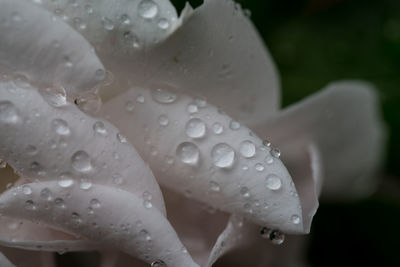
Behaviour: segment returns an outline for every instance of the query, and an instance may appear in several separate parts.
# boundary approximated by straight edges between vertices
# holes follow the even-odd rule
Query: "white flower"
[[[352,196],[370,193],[374,188],[374,174],[380,163],[383,133],[377,110],[376,97],[370,85],[361,82],[344,81],[331,84],[320,93],[279,112],[279,80],[273,62],[252,25],[239,7],[230,0],[208,0],[195,11],[188,4],[178,19],[175,8],[166,0],[30,1],[0,0],[0,71],[4,74],[0,81],[0,158],[7,162],[21,177],[15,185],[0,195],[0,225],[0,244],[10,247],[44,251],[68,251],[97,250],[104,251],[103,266],[113,266],[124,257],[134,265],[132,256],[155,266],[209,266],[225,255],[244,253],[251,256],[233,258],[238,266],[264,266],[272,260],[262,252],[271,243],[261,237],[280,243],[284,234],[305,234],[309,232],[312,218],[317,209],[320,190],[327,196]],[[212,214],[205,210],[210,208],[219,210]]]

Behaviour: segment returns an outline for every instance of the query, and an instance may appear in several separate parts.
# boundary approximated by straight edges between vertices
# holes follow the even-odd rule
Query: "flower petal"
[[[271,155],[270,148],[263,145],[261,140],[249,130],[201,99],[197,99],[173,93],[167,85],[155,86],[151,91],[138,88],[127,91],[103,105],[103,115],[113,121],[138,150],[141,155],[150,165],[159,182],[171,190],[182,193],[188,190],[192,191],[192,197],[227,212],[241,214],[255,223],[293,233],[304,233],[309,226],[303,225],[301,205],[290,176],[283,164],[278,158]],[[293,224],[291,219],[293,215],[299,216],[299,221]]]
[[[227,110],[233,117],[251,126],[274,114],[279,106],[279,78],[274,64],[263,42],[251,22],[243,13],[239,5],[229,0],[220,1],[206,0],[203,5],[193,11],[188,4],[178,22],[176,13],[169,1],[138,1],[121,0],[111,3],[105,0],[92,4],[93,13],[89,14],[85,11],[87,1],[81,1],[75,5],[66,0],[51,4],[46,0],[44,6],[51,10],[59,10],[68,17],[67,21],[72,25],[75,17],[87,24],[87,29],[80,31],[96,48],[98,54],[105,66],[115,77],[112,89],[106,88],[100,92],[106,100],[133,86],[145,86],[154,82],[168,82],[174,85],[179,92],[206,97],[215,104]],[[152,19],[145,19],[140,16],[140,6],[143,2],[157,4],[159,13]],[[110,19],[115,27],[111,29],[104,29],[101,23],[103,17]],[[168,30],[160,29],[161,18],[168,18],[170,26]],[[125,25],[119,21],[125,14],[130,18],[131,24]]]
[[[8,191],[0,196],[4,203],[3,212],[5,216],[20,219],[35,220],[68,233],[76,234],[117,247],[148,262],[152,262],[159,257],[173,266],[196,266],[188,254],[182,253],[182,246],[174,231],[164,216],[165,210],[160,190],[151,172],[133,148],[114,126],[103,120],[97,120],[83,113],[73,105],[68,105],[56,109],[45,102],[34,88],[20,89],[12,82],[0,83],[0,126],[2,130],[0,134],[0,158],[5,160],[24,177],[40,182],[33,184],[26,184],[15,189],[20,193],[15,196]],[[119,226],[124,221],[132,226],[137,220],[142,220],[148,232],[155,237],[152,248],[148,254],[141,250],[148,242],[142,236],[141,243],[136,231],[131,233],[132,237],[131,241],[122,240],[126,235],[120,235],[109,225],[113,223]],[[99,235],[97,227],[87,218],[98,205],[100,200],[104,208],[100,209],[96,223],[101,230]],[[82,217],[83,225],[76,230],[70,220],[78,220],[74,212],[78,212]],[[55,216],[57,207],[62,206],[69,205]],[[165,258],[169,248],[172,258]],[[20,213],[24,208],[32,212]],[[63,193],[68,192],[70,198]]]
[[[0,252],[4,254],[8,259],[18,267],[31,267],[33,262],[36,266],[44,267],[55,267],[54,254],[47,252],[40,252],[20,249],[5,247],[0,247]]]
[[[49,181],[27,184],[31,189],[31,195],[26,195],[22,186],[7,191],[0,196],[0,212],[6,216],[21,219],[26,219],[39,223],[98,242],[106,246],[112,246],[141,259],[149,263],[159,260],[163,261],[170,266],[199,266],[193,262],[188,254],[182,251],[183,246],[179,241],[175,232],[166,219],[157,209],[145,208],[139,198],[129,192],[119,189],[100,185],[96,185],[84,194],[79,187],[62,188],[56,181]],[[56,200],[52,202],[42,197],[41,192],[47,188],[50,189],[56,199],[62,199],[62,207]]]
[[[0,219],[0,226],[2,230],[0,234],[0,245],[10,247],[33,250],[65,252],[66,251],[78,251],[93,250],[99,247],[99,246],[92,242],[78,239],[77,238],[62,232],[50,228],[35,224],[29,221],[23,220],[18,220],[2,216]]]
[[[275,118],[256,129],[258,134],[267,134],[272,142],[279,146],[289,162],[301,162],[302,154],[295,149],[307,147],[312,141],[319,152],[323,169],[322,175],[323,181],[322,196],[329,198],[333,197],[350,198],[363,196],[371,193],[375,188],[377,182],[374,178],[382,162],[385,135],[384,127],[380,118],[378,100],[372,85],[363,82],[351,81],[342,81],[328,85],[325,90],[285,110]]]
[[[15,267],[15,265],[14,265],[10,262],[8,260],[0,251],[0,266],[5,267]]]
[[[59,19],[55,19],[51,13],[45,11],[26,1],[4,0],[0,2],[0,18],[2,23],[0,25],[0,52],[0,71],[8,73],[17,73],[26,75],[30,79],[38,83],[43,83],[47,85],[58,85],[63,87],[68,91],[76,92],[89,89],[96,85],[100,80],[104,78],[104,72],[102,64],[93,52],[91,47],[87,41],[69,26]]]
[[[261,238],[259,227],[251,223],[247,222],[236,216],[231,216],[227,226],[218,239],[213,249],[207,266],[229,266],[242,267],[251,266],[255,267],[272,266],[287,267],[302,266],[304,252],[302,246],[305,240],[305,236],[286,236],[283,244],[279,245],[275,245],[265,239]]]

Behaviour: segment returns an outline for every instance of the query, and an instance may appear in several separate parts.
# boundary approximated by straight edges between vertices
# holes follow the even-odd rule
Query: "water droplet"
[[[41,190],[40,195],[42,199],[49,201],[52,199],[52,192],[49,190],[51,189],[45,188]]]
[[[75,102],[79,108],[83,111],[91,114],[95,114],[100,110],[102,103],[102,101],[100,97],[95,93],[87,93],[84,95],[80,95],[75,101]]]
[[[282,181],[281,180],[277,175],[273,174],[268,174],[266,178],[266,186],[271,190],[275,191],[280,189],[282,185]]]
[[[269,156],[268,156],[263,160],[268,164],[272,164],[273,162],[273,158]]]
[[[177,148],[176,153],[178,157],[183,163],[194,166],[198,164],[200,156],[200,152],[197,146],[194,144],[190,142],[182,142]]]
[[[0,159],[0,169],[6,168],[7,164],[7,162]]]
[[[279,245],[283,243],[285,238],[285,235],[281,232],[277,230],[272,230],[265,227],[263,227],[260,231],[261,237],[270,240],[272,244]]]
[[[112,20],[106,17],[102,17],[101,22],[104,28],[105,29],[109,31],[113,30],[114,28],[114,24]]]
[[[138,11],[140,16],[146,19],[151,19],[155,17],[158,13],[158,6],[154,1],[150,0],[143,0],[139,3],[138,7]]]
[[[270,153],[271,153],[272,156],[276,158],[279,158],[281,154],[280,150],[276,148],[273,148]]]
[[[140,95],[138,95],[136,99],[137,102],[140,103],[144,103],[145,100],[144,96]]]
[[[254,143],[251,141],[247,140],[240,143],[240,152],[242,156],[246,158],[250,158],[254,156],[256,152],[256,148]]]
[[[19,119],[18,111],[17,110],[15,106],[9,101],[0,101],[0,122],[5,123],[11,123],[9,124],[17,123]]]
[[[55,206],[58,208],[65,209],[66,207],[64,200],[61,198],[56,198],[54,202],[55,202]]]
[[[131,24],[131,20],[129,16],[130,15],[125,14],[122,14],[119,19],[120,23],[125,25],[129,25]]]
[[[25,153],[31,156],[33,156],[37,154],[38,152],[37,148],[34,146],[32,145],[28,145],[30,146],[27,146],[25,151],[27,152]]]
[[[93,167],[92,166],[90,157],[87,152],[81,150],[76,152],[75,152],[71,158],[72,165],[75,170],[81,172],[86,172],[91,171]]]
[[[293,215],[291,218],[292,223],[295,224],[299,224],[300,222],[300,217],[297,215]]]
[[[161,18],[158,22],[158,24],[157,24],[160,29],[165,30],[169,28],[170,24],[168,20],[164,18]]]
[[[151,267],[167,267],[166,263],[164,261],[160,260],[157,260],[151,263]]]
[[[92,14],[93,13],[93,9],[91,5],[90,4],[86,4],[84,7],[86,12],[88,13],[86,14]]]
[[[80,184],[80,188],[83,190],[89,190],[92,186],[92,185],[91,181],[85,178],[83,178],[82,180],[81,178]]]
[[[198,112],[198,108],[197,105],[193,104],[189,104],[186,109],[188,113],[189,112],[191,114]]]
[[[267,139],[266,139],[264,140],[263,141],[263,145],[269,147],[271,146],[271,142]]]
[[[151,91],[151,93],[152,97],[156,102],[164,104],[168,104],[172,103],[177,100],[177,95],[166,89],[162,88],[158,88]]]
[[[207,105],[207,101],[205,99],[201,98],[195,98],[194,101],[196,105],[200,108],[205,108]]]
[[[27,200],[25,203],[25,208],[28,210],[36,210],[37,208],[35,204],[32,200]]]
[[[152,208],[153,205],[152,205],[151,201],[147,200],[145,200],[144,199],[143,204],[144,207],[149,209]]]
[[[58,185],[61,187],[66,188],[70,187],[71,186],[74,184],[74,180],[72,179],[72,175],[69,173],[62,173],[59,177]]]
[[[65,120],[59,119],[54,119],[51,124],[52,127],[55,132],[60,135],[66,136],[70,135],[70,131],[71,132],[67,122]]]
[[[218,135],[222,134],[223,132],[223,125],[221,123],[217,122],[213,124],[212,127],[214,133]]]
[[[99,121],[98,121],[93,124],[93,129],[95,132],[96,133],[102,135],[106,135],[107,133],[107,129],[106,131],[105,126],[103,122]]]
[[[101,204],[99,200],[95,198],[93,199],[91,199],[90,202],[90,207],[94,209],[100,208],[101,206]]]
[[[104,69],[97,69],[95,72],[95,79],[98,81],[103,81],[106,77],[106,73]]]
[[[117,140],[121,143],[127,143],[127,141],[126,137],[121,134],[122,133],[117,133],[116,138],[117,136]]]
[[[250,193],[248,188],[246,187],[241,187],[240,189],[240,193],[243,197],[247,198],[250,197]]]
[[[66,92],[64,88],[60,86],[56,86],[52,87],[48,87],[44,89],[40,90],[40,92],[44,100],[51,105],[55,107],[61,107],[67,105],[67,97]]]
[[[210,189],[215,192],[219,192],[220,190],[220,185],[217,183],[213,181],[210,181]]]
[[[230,128],[233,130],[238,130],[241,126],[239,122],[232,120],[230,123]]]
[[[129,47],[139,48],[140,46],[140,42],[139,38],[134,32],[130,31],[127,31],[123,33],[123,42]]]
[[[30,186],[28,185],[24,185],[22,188],[23,193],[26,195],[30,195],[32,194],[32,190]]]
[[[225,143],[219,143],[212,148],[211,154],[213,162],[214,165],[220,168],[232,168],[235,162],[235,153],[232,147]]]
[[[115,173],[112,175],[113,181],[116,185],[121,185],[123,183],[124,179],[122,175],[118,173]]]
[[[158,119],[160,125],[165,126],[167,126],[169,124],[169,120],[167,116],[165,115],[160,115]]]
[[[133,102],[129,101],[128,100],[125,104],[125,110],[129,112],[132,112],[134,110],[134,106]]]
[[[262,163],[258,163],[255,165],[255,169],[260,172],[264,171],[264,165],[260,164]]]
[[[71,219],[73,223],[78,224],[79,224],[83,221],[82,220],[79,214],[75,212],[74,211],[71,215]]]
[[[186,125],[186,133],[189,137],[194,138],[201,138],[205,136],[206,130],[206,126],[204,122],[200,119],[196,118],[193,118],[188,121]]]

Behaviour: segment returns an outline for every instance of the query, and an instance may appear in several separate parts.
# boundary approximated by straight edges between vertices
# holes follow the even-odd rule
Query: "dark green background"
[[[374,83],[378,88],[381,99],[383,115],[389,130],[389,138],[387,158],[380,188],[373,197],[354,203],[322,203],[313,222],[308,260],[311,266],[327,267],[332,266],[400,266],[400,178],[400,70],[400,0],[300,0],[296,1],[280,0],[241,0],[242,7],[250,10],[252,20],[267,44],[279,69],[282,81],[284,107],[291,104],[320,89],[329,82],[340,79],[364,79]],[[181,10],[185,1],[181,0],[173,0],[177,7]],[[199,5],[202,1],[188,1],[195,6]]]

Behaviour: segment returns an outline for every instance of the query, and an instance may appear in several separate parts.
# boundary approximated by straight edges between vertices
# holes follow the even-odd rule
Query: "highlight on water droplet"
[[[186,128],[186,135],[192,138],[201,138],[205,136],[206,132],[206,125],[202,120],[197,118],[193,118],[188,121],[185,128]]]
[[[212,148],[211,155],[213,163],[216,167],[223,168],[227,169],[232,168],[235,162],[235,152],[232,147],[225,143],[219,143]]]
[[[179,145],[178,146],[176,152],[178,158],[185,164],[194,166],[198,165],[200,157],[200,152],[197,146],[194,144],[190,142],[184,142]]]

